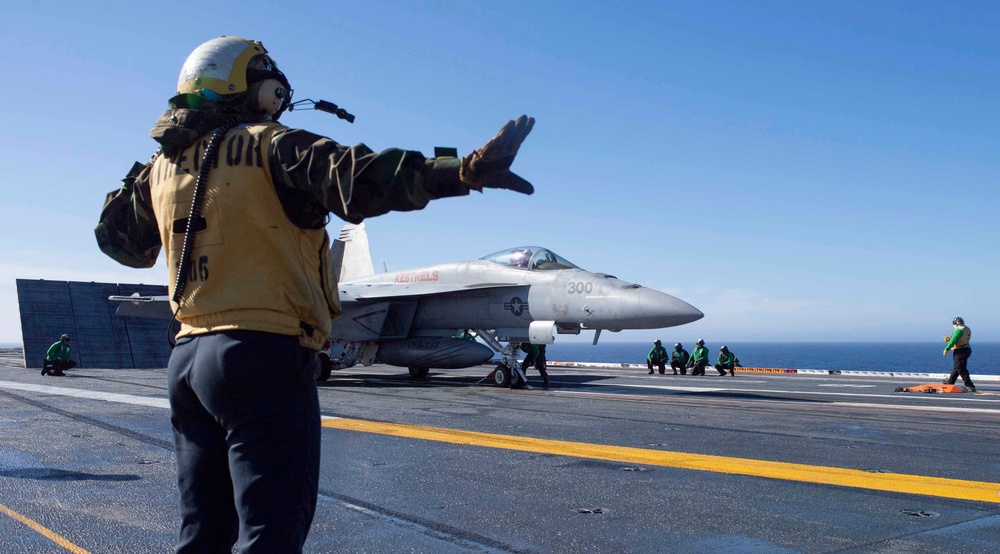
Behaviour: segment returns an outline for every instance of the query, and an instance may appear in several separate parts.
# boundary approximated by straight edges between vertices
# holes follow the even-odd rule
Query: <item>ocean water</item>
[[[725,343],[745,367],[761,367],[791,369],[807,369],[945,373],[950,372],[953,368],[951,353],[942,357],[943,342],[867,342],[845,343],[819,342],[814,343],[736,342]],[[557,337],[556,343],[547,347],[546,354],[549,361],[595,362],[644,364],[652,343],[622,342],[599,342],[597,346],[586,342],[560,342]],[[968,365],[971,374],[1000,375],[1000,342],[972,342],[972,352]],[[710,363],[715,363],[721,343],[706,342],[710,352]],[[683,345],[690,352],[696,346],[692,343]],[[673,343],[664,343],[665,348],[672,351]]]
[[[791,369],[806,369],[946,373],[952,370],[952,354],[942,357],[944,342],[867,342],[845,343],[819,342],[814,343],[728,342],[727,346],[737,356],[744,367],[761,367]],[[547,347],[547,360],[552,361],[643,364],[652,344],[645,342],[600,342],[596,346],[586,342],[560,341],[558,337],[556,343]],[[972,342],[973,352],[968,365],[971,374],[1000,375],[1000,342]],[[709,342],[710,362],[715,362],[720,344]],[[21,343],[0,343],[0,348],[21,348]],[[693,343],[684,345],[689,352],[695,347]],[[664,343],[667,349],[672,351],[673,343]]]

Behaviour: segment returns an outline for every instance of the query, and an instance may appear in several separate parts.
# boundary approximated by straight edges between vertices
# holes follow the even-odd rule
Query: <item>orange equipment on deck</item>
[[[909,387],[897,387],[894,392],[911,392],[934,393],[965,393],[969,391],[965,388],[960,386],[945,384],[927,384]]]

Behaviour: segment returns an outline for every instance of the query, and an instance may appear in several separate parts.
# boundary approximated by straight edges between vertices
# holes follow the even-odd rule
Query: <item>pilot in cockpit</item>
[[[517,249],[511,252],[511,266],[519,268],[528,268],[529,262],[533,251],[525,249]]]

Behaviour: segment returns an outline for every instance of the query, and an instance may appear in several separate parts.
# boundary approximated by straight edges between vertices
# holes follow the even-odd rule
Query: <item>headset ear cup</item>
[[[266,79],[253,84],[248,88],[247,95],[247,102],[252,111],[256,111],[268,115],[273,115],[279,112],[283,106],[288,94],[287,88],[278,79]]]

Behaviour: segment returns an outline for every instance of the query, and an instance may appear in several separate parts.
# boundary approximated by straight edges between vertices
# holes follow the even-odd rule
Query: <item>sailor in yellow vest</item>
[[[237,541],[241,552],[301,552],[315,511],[320,457],[320,418],[314,374],[317,356],[340,309],[326,226],[329,213],[353,223],[388,212],[420,209],[433,199],[463,195],[486,188],[504,188],[530,194],[532,185],[511,172],[510,165],[535,121],[525,116],[509,122],[485,146],[464,157],[426,158],[418,152],[392,149],[377,153],[362,145],[348,147],[321,136],[276,123],[291,102],[292,88],[260,42],[223,36],[200,45],[187,59],[178,80],[178,92],[150,133],[161,147],[150,163],[133,167],[120,190],[109,194],[95,232],[102,251],[123,264],[135,267],[153,267],[161,247],[165,247],[173,309],[180,327],[168,366],[168,389],[175,442],[181,503],[181,528],[177,552],[228,552]]]
[[[952,322],[954,329],[952,335],[942,337],[948,343],[943,352],[945,356],[950,349],[953,353],[953,371],[943,383],[954,385],[960,375],[965,387],[971,392],[975,392],[975,388],[967,369],[967,362],[972,352],[970,345],[971,329],[965,325],[963,318],[955,317]]]

